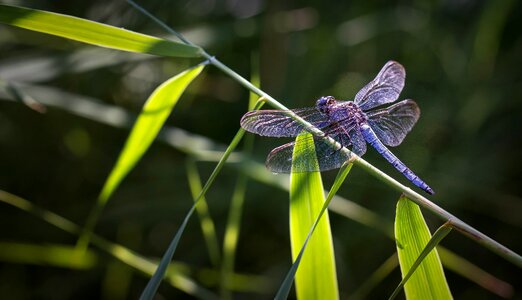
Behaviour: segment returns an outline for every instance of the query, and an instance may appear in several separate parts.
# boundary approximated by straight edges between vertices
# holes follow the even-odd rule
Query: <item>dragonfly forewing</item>
[[[243,128],[248,131],[262,136],[279,137],[296,137],[304,128],[302,124],[290,117],[288,111],[280,110],[259,110],[246,113],[242,118],[240,123]],[[329,124],[327,117],[322,114],[314,108],[304,108],[302,109],[291,110],[296,114],[314,126],[320,129]]]

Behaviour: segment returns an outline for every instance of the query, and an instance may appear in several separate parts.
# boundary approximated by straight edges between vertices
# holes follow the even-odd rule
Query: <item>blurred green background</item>
[[[434,202],[520,254],[521,250],[522,203],[521,198],[522,64],[521,3],[513,0],[491,1],[353,1],[341,2],[253,0],[192,0],[180,1],[150,0],[141,2],[149,11],[248,79],[259,68],[262,89],[289,107],[311,106],[319,96],[329,95],[348,100],[392,58],[404,65],[408,76],[400,99],[414,98],[422,110],[421,118],[401,146],[391,150],[435,190]],[[25,198],[82,226],[126,139],[129,125],[149,95],[162,81],[197,63],[198,59],[168,59],[97,48],[59,38],[0,25],[0,188]],[[22,211],[1,203],[0,212],[0,299],[113,299],[138,298],[148,278],[93,247],[96,262],[81,269],[32,260],[51,245],[74,246],[76,238]],[[186,171],[187,154],[160,140],[153,145],[110,200],[95,230],[98,234],[130,248],[147,257],[161,257],[192,202]],[[236,299],[271,299],[291,264],[288,230],[288,192],[250,179],[247,188],[236,261],[236,272],[261,276],[266,283],[258,292],[235,292]],[[208,66],[182,97],[166,124],[225,146],[239,129],[239,120],[248,107],[248,93],[244,88],[216,69]],[[333,212],[331,218],[341,298],[345,298],[356,291],[383,262],[395,252],[395,243],[381,232]],[[169,35],[122,1],[3,1],[7,3],[77,16],[153,35]],[[378,214],[383,225],[393,222],[398,194],[355,166],[338,194]],[[454,231],[442,245],[514,287],[511,299],[520,299],[520,269]],[[196,216],[190,222],[174,259],[190,266],[194,280],[217,294],[213,276],[199,271],[212,267]],[[225,168],[206,196],[221,245],[230,202],[239,173],[233,164]],[[455,299],[502,299],[450,270],[445,272]],[[367,295],[370,300],[388,297],[401,279],[397,268]],[[287,141],[256,137],[253,158],[262,164],[270,149]],[[364,158],[401,182],[407,181],[371,148]],[[158,299],[188,298],[192,297],[164,283],[159,289]],[[204,182],[215,165],[215,157],[198,157],[197,166]],[[189,141],[184,135],[176,135],[173,140],[206,150],[208,145]],[[435,230],[442,221],[425,212],[430,227]],[[10,85],[22,93],[23,101],[12,101]],[[330,185],[337,172],[324,172],[325,188]],[[32,254],[27,250],[35,246],[43,247]],[[274,178],[284,182],[286,174]]]

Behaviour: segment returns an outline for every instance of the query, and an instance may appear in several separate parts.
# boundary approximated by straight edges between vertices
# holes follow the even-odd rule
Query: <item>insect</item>
[[[292,111],[336,141],[345,147],[351,147],[351,151],[361,157],[366,151],[366,144],[369,144],[402,174],[415,185],[430,194],[434,194],[433,190],[392,153],[386,146],[398,147],[420,117],[420,109],[413,100],[404,100],[384,108],[377,107],[396,101],[404,86],[405,72],[403,65],[391,60],[385,64],[376,77],[358,92],[353,101],[340,101],[331,96],[325,96],[317,99],[315,107],[296,109]],[[241,120],[241,125],[245,130],[262,136],[279,137],[297,137],[305,128],[302,124],[290,117],[285,110],[260,110],[246,113]],[[290,142],[272,150],[267,159],[266,165],[269,170],[275,173],[305,172],[318,171],[313,169],[312,164],[297,160],[292,167],[292,155],[295,142]],[[320,137],[313,137],[315,150],[319,166],[319,172],[338,168],[349,158],[346,153],[335,149]]]

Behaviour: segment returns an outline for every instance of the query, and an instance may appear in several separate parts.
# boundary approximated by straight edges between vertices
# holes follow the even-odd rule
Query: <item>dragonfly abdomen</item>
[[[366,141],[373,147],[391,164],[410,181],[415,185],[430,194],[434,194],[434,191],[421,179],[412,171],[401,161],[380,141],[373,130],[367,125],[365,124],[360,127],[361,128],[361,132]]]

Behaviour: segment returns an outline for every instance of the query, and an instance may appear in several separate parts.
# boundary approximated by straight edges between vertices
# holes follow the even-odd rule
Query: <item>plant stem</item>
[[[449,223],[449,225],[470,238],[520,267],[522,267],[522,257],[513,251],[484,234],[461,220],[426,198],[408,187],[402,184],[385,173],[372,165],[363,159],[359,157],[355,159],[354,164],[359,166],[368,172],[393,188],[403,193],[406,197],[422,207],[430,211],[440,218]]]
[[[393,178],[369,163],[362,158],[357,156],[350,151],[327,136],[321,131],[290,111],[284,106],[265,92],[251,84],[250,82],[215,58],[204,52],[204,56],[209,59],[210,63],[215,66],[234,79],[246,88],[260,96],[265,98],[267,103],[275,108],[289,111],[289,115],[303,125],[309,131],[316,136],[324,138],[334,147],[341,150],[346,151],[349,156],[353,158],[353,164],[361,167],[368,172],[393,188],[401,192],[417,204],[427,209],[445,221],[449,222],[451,226],[470,238],[520,267],[522,267],[522,257],[513,251],[494,240],[484,234],[461,220],[413,190],[405,186]]]
[[[305,129],[314,135],[321,138],[333,147],[337,151],[343,151],[351,161],[393,188],[401,192],[407,197],[419,205],[429,210],[440,218],[450,223],[452,227],[456,229],[475,241],[522,268],[522,257],[516,253],[472,227],[413,190],[405,186],[393,178],[356,155],[320,130],[296,114],[265,92],[255,86],[247,80],[214,57],[206,52],[204,49],[194,44],[185,38],[179,33],[169,27],[164,23],[150,14],[146,10],[139,8],[140,11],[150,17],[157,23],[168,31],[174,34],[185,43],[194,46],[199,47],[201,55],[210,61],[209,62],[231,77],[247,89],[265,99],[272,107],[283,110],[291,117],[303,125]],[[137,5],[131,0],[126,0],[136,7]]]

